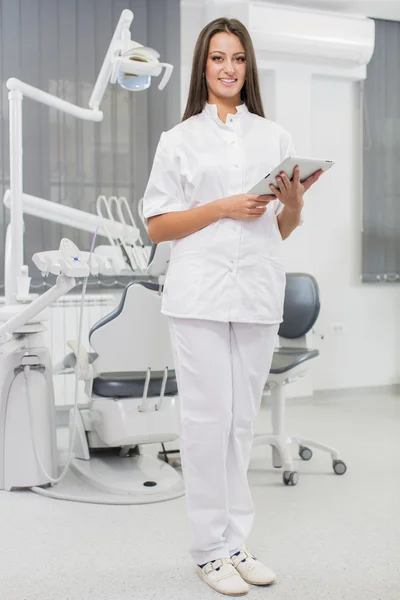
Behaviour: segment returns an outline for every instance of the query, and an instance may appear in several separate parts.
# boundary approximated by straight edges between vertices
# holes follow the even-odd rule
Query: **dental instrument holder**
[[[76,284],[75,277],[85,277],[98,274],[105,259],[87,252],[80,252],[76,245],[66,238],[62,238],[58,251],[50,251],[33,254],[32,260],[41,272],[44,277],[50,273],[58,275],[55,285],[46,292],[38,297],[30,304],[24,308],[22,304],[0,309],[0,322],[5,322],[0,328],[0,345],[6,343],[14,333],[31,333],[25,326],[35,323],[40,323],[47,318],[42,314],[44,310],[61,297],[70,291]]]
[[[97,199],[96,204],[96,211],[109,240],[110,245],[112,248],[114,263],[119,266],[121,272],[127,267],[133,272],[143,272],[147,269],[148,257],[141,238],[139,229],[137,229],[133,216],[128,203],[125,197],[110,196],[108,199],[104,195],[100,195]],[[115,206],[121,231],[118,236],[113,235],[107,223],[117,223],[112,210]],[[125,233],[133,227],[137,233],[133,243],[130,241]],[[123,214],[122,205],[124,205],[132,225],[127,224]],[[107,217],[103,213],[103,207],[104,207]],[[140,245],[134,245],[137,240]]]

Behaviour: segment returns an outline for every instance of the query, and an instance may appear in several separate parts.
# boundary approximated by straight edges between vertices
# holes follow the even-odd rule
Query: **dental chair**
[[[108,493],[135,497],[133,504],[159,501],[175,498],[184,494],[183,478],[168,462],[141,453],[141,446],[152,443],[164,443],[176,440],[180,434],[179,401],[171,351],[167,318],[161,314],[161,298],[159,291],[163,278],[157,267],[163,248],[159,245],[157,256],[152,252],[148,274],[159,277],[159,283],[135,282],[127,286],[117,308],[94,325],[90,332],[89,340],[93,353],[81,352],[78,362],[80,378],[86,380],[85,391],[89,400],[87,406],[79,407],[77,427],[72,468],[76,475],[91,485]]]
[[[283,468],[283,481],[285,485],[294,485],[298,484],[299,474],[294,470],[291,446],[295,444],[299,445],[299,455],[302,460],[309,460],[313,457],[311,447],[330,453],[333,461],[333,469],[336,474],[341,475],[345,473],[347,468],[344,462],[339,459],[339,452],[332,447],[297,436],[293,438],[287,434],[285,422],[286,386],[301,377],[314,366],[319,354],[318,349],[307,349],[306,335],[313,327],[319,315],[320,309],[319,289],[316,280],[310,274],[296,273],[288,273],[286,277],[286,285],[283,321],[278,332],[280,345],[274,352],[272,364],[266,387],[271,390],[271,410],[272,434],[255,435],[254,446],[267,444],[272,446],[272,461],[275,468]]]

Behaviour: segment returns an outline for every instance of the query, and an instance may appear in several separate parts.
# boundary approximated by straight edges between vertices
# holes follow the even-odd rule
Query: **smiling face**
[[[233,106],[241,104],[240,92],[244,84],[246,75],[246,61],[244,49],[239,39],[236,35],[225,32],[219,32],[212,37],[210,41],[206,65],[205,75],[207,83],[208,93],[208,102],[212,104],[227,103]]]

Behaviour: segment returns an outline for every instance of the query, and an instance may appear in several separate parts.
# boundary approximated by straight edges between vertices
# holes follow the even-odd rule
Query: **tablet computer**
[[[288,157],[276,167],[260,181],[247,192],[250,194],[271,194],[272,192],[269,186],[271,184],[278,188],[276,178],[276,177],[281,171],[285,172],[289,179],[293,178],[294,169],[297,164],[300,169],[300,181],[303,182],[317,171],[320,170],[326,171],[334,165],[334,161],[318,159],[298,157]]]

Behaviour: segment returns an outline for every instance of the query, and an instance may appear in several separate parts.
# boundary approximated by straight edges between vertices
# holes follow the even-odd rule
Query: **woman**
[[[150,238],[155,243],[173,239],[171,258],[163,295],[162,312],[168,315],[180,398],[182,427],[180,446],[192,540],[191,552],[201,579],[222,594],[239,595],[248,593],[248,584],[267,585],[275,581],[275,574],[246,550],[245,541],[251,529],[254,513],[247,477],[253,438],[253,423],[260,406],[262,392],[269,373],[276,337],[283,311],[285,276],[281,244],[300,223],[304,192],[320,177],[321,171],[301,185],[297,168],[292,182],[282,173],[278,188],[271,187],[271,195],[257,196],[245,193],[287,156],[294,153],[290,135],[278,125],[264,118],[254,51],[248,31],[240,21],[220,18],[207,25],[200,34],[195,47],[187,107],[181,123],[161,136],[143,203]]]

